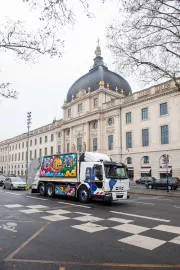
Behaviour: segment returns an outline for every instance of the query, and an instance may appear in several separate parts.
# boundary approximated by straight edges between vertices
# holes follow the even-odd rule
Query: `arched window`
[[[149,164],[149,156],[143,156],[142,161],[143,164]]]
[[[126,162],[127,165],[132,164],[132,158],[131,157],[127,157]]]

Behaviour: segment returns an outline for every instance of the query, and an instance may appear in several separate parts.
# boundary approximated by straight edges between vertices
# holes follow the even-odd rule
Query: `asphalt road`
[[[28,192],[20,191],[5,191],[0,188],[0,270],[10,270],[8,269],[27,270],[71,270],[98,269],[102,270],[119,269],[180,269],[180,199],[154,196],[132,195],[129,201],[111,204],[100,202],[94,202],[84,205],[75,200],[57,198],[51,199],[37,195],[32,196]]]

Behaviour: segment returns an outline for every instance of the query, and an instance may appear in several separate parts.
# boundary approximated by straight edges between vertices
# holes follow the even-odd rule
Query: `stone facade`
[[[122,91],[113,91],[101,85],[96,91],[91,92],[90,89],[80,90],[76,97],[72,97],[72,101],[63,105],[63,119],[59,120],[35,130],[30,131],[29,146],[29,160],[40,156],[61,153],[79,151],[94,151],[106,153],[114,160],[126,163],[129,169],[129,174],[131,178],[138,179],[139,177],[147,174],[156,177],[163,177],[166,172],[162,162],[162,155],[168,154],[169,158],[169,166],[168,171],[172,176],[180,177],[180,97],[177,89],[172,80],[159,85],[134,93],[128,96],[124,96]],[[26,170],[26,152],[27,132],[16,137],[0,142],[0,168],[5,173],[24,175]],[[162,144],[161,126],[168,126],[168,143]],[[148,129],[148,146],[143,146],[142,141],[142,130]],[[127,147],[127,133],[131,131],[132,141],[132,147]],[[161,116],[160,112],[161,104],[166,104],[167,112]],[[142,109],[146,109],[146,119],[142,120]],[[126,119],[130,114],[130,120]]]

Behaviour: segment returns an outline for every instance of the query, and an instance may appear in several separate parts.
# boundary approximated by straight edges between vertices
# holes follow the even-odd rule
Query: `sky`
[[[119,16],[116,2],[107,1],[103,5],[100,0],[91,0],[90,9],[96,17],[90,20],[78,6],[74,8],[76,15],[76,24],[72,27],[63,28],[61,36],[65,41],[65,45],[62,58],[51,58],[47,55],[40,56],[35,64],[24,62],[16,58],[14,52],[0,52],[0,82],[11,82],[13,89],[19,92],[18,99],[14,100],[0,98],[0,141],[14,137],[27,131],[27,112],[32,111],[32,121],[31,130],[52,122],[54,118],[58,119],[62,118],[63,112],[61,108],[68,91],[71,86],[78,78],[87,73],[93,64],[94,52],[96,48],[98,37],[100,40],[100,44],[103,58],[109,69],[116,72],[116,67],[113,63],[113,58],[110,51],[107,48],[107,43],[106,36],[107,26],[115,19],[119,19]],[[26,22],[27,27],[35,29],[38,22],[34,19],[36,14],[29,10],[28,5],[23,4],[22,0],[8,0],[0,4],[0,24],[5,23],[6,17],[14,20],[18,19]],[[129,82],[133,92],[140,90],[142,87],[137,83],[133,77],[124,78]]]

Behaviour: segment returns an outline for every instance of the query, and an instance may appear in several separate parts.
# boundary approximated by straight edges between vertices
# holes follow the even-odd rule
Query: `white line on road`
[[[173,201],[170,199],[158,199],[158,201]]]
[[[6,193],[18,196],[21,196],[22,194],[10,192],[4,192]]]
[[[175,208],[180,208],[180,206],[172,206]]]
[[[77,207],[88,208],[93,208],[88,206],[79,205],[68,203],[63,202],[59,202],[57,203],[64,204],[65,204]]]
[[[35,199],[42,200],[47,200],[49,199],[38,198],[31,196],[26,196],[26,197]]]
[[[111,211],[109,211],[116,214],[120,214],[130,216],[142,218],[147,219],[159,221],[166,222],[170,222],[171,220],[160,219],[151,217],[138,215],[125,213],[121,212]]]
[[[151,203],[140,202],[136,202],[135,203],[142,204],[151,205],[155,205]]]

